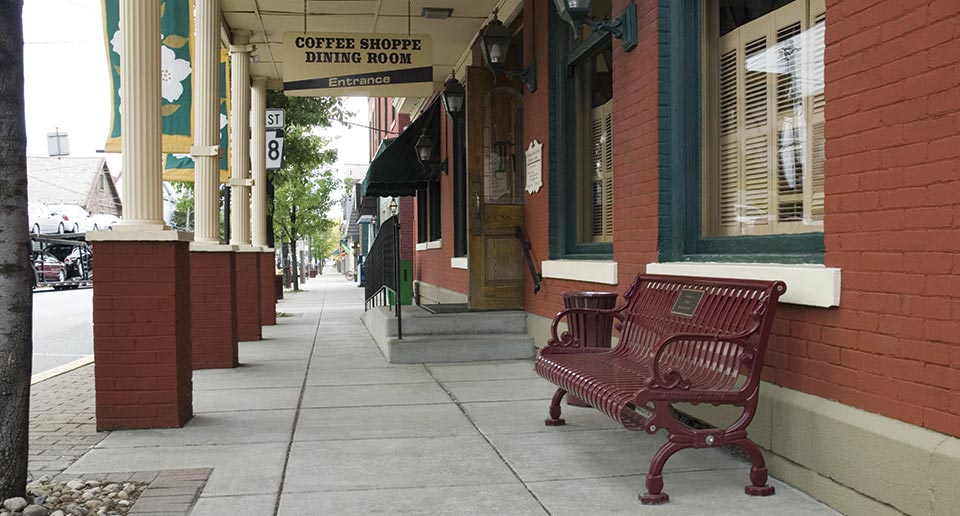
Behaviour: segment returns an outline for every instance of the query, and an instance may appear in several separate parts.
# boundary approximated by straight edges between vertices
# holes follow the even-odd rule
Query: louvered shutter
[[[815,223],[822,223],[824,216],[824,165],[825,161],[824,144],[824,62],[825,4],[824,0],[811,0],[809,16],[812,27],[810,34],[808,47],[811,53],[807,62],[813,94],[809,120],[810,154],[808,162],[810,171],[810,212],[807,218]]]
[[[591,133],[590,182],[591,202],[590,211],[591,217],[590,226],[591,236],[594,241],[611,241],[613,232],[613,173],[612,160],[613,156],[612,141],[612,99],[604,104],[592,109],[590,119]]]
[[[737,212],[740,201],[739,185],[740,181],[740,146],[739,133],[738,70],[742,61],[739,57],[739,33],[732,37],[721,38],[719,70],[719,136],[720,140],[719,157],[719,217],[720,235],[739,235],[740,230]]]
[[[775,147],[776,177],[775,188],[777,232],[791,231],[786,224],[802,222],[804,214],[804,198],[806,138],[807,128],[803,78],[805,61],[802,54],[809,51],[803,43],[801,35],[804,31],[805,2],[801,1],[784,6],[772,13],[775,35],[776,47],[769,55],[769,65],[776,82],[776,135]]]

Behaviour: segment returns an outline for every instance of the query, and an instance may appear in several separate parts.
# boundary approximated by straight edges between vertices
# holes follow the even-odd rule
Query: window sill
[[[424,242],[416,244],[416,250],[419,251],[437,249],[441,248],[442,244],[442,240],[436,240],[434,241]]]
[[[541,262],[542,274],[544,278],[573,280],[614,285],[618,284],[618,265],[615,261],[569,260],[548,260]]]
[[[673,262],[671,263],[652,263],[647,265],[646,272],[652,274],[679,275],[714,277],[724,277],[742,279],[777,280],[785,281],[787,285],[787,292],[780,298],[780,302],[791,304],[820,307],[831,307],[838,306],[840,302],[841,268],[829,268],[822,265],[792,265],[737,263],[707,263]]]
[[[468,269],[468,261],[467,257],[455,257],[451,259],[450,264],[451,268],[460,269],[464,269],[464,270]]]

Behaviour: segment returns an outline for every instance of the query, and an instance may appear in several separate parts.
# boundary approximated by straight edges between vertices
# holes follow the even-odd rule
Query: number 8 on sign
[[[266,146],[267,150],[266,163],[266,169],[278,169],[282,168],[283,161],[284,139],[284,135],[283,130],[266,131]]]

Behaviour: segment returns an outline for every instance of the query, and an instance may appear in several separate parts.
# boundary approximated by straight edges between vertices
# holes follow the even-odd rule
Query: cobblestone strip
[[[55,476],[66,469],[107,436],[105,432],[97,433],[95,419],[95,399],[94,368],[92,364],[40,382],[31,386],[31,405],[29,429],[29,458],[28,471],[34,480],[44,475]]]
[[[75,479],[90,480],[97,480],[104,484],[132,482],[148,484],[134,501],[128,515],[133,516],[189,516],[212,471],[211,469],[184,469],[180,470],[149,471],[76,475],[72,474],[59,474],[56,479],[66,481]]]

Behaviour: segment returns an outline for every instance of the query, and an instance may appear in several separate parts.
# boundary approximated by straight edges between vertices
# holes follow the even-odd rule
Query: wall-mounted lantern
[[[454,119],[462,115],[465,99],[465,90],[456,78],[452,76],[446,81],[442,95],[442,100],[445,110],[449,116]]]
[[[534,92],[537,86],[536,79],[536,60],[532,59],[529,66],[525,69],[520,71],[509,70],[504,66],[511,39],[511,33],[497,17],[495,12],[494,17],[484,28],[481,32],[481,52],[484,63],[495,75],[503,73],[508,78],[521,80],[530,92]]]
[[[616,38],[621,40],[624,50],[628,51],[637,46],[638,42],[637,29],[637,11],[635,2],[630,2],[619,17],[611,21],[597,20],[591,19],[589,15],[591,0],[554,0],[559,15],[573,27],[574,31],[578,31],[583,24],[588,24],[594,32],[609,32]]]
[[[427,170],[437,172],[441,171],[447,174],[447,160],[438,162],[431,159],[433,155],[433,143],[424,131],[420,136],[415,144],[418,159],[423,167]]]

